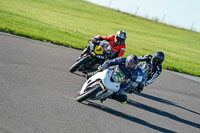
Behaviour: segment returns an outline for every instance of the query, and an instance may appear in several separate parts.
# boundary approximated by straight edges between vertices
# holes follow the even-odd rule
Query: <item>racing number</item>
[[[103,55],[103,50],[102,46],[96,46],[94,51],[96,51],[94,52],[98,55]]]

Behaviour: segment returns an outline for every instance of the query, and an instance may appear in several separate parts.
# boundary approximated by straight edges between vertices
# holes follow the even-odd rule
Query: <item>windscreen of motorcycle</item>
[[[120,83],[124,83],[125,81],[125,75],[120,69],[119,70],[117,66],[115,69],[115,70],[112,75],[112,80],[113,78],[114,82]]]
[[[109,43],[110,42],[105,41],[104,40],[101,44],[104,50],[104,54],[108,56],[107,57],[111,59],[116,53],[113,49]]]
[[[112,49],[110,45],[111,44],[106,43],[105,42],[103,46],[104,50],[104,53],[108,55],[109,54],[111,54]]]
[[[103,42],[102,40],[98,46],[97,44],[94,50],[94,51],[97,55],[101,55],[105,54],[109,55],[111,53],[112,49],[110,45],[107,41],[103,40]]]

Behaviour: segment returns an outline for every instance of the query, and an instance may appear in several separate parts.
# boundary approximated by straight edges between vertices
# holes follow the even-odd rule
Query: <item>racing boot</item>
[[[119,92],[121,93],[115,93],[110,96],[110,98],[111,98],[118,101],[122,104],[126,104],[127,102],[127,94],[123,91]]]
[[[140,83],[135,90],[140,93],[141,92],[142,92],[144,88],[144,84],[142,83]]]

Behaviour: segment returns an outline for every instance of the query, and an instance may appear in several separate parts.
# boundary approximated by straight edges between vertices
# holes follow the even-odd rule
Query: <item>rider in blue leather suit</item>
[[[139,62],[139,61],[136,55],[130,54],[132,55],[127,56],[127,58],[119,57],[115,59],[107,61],[103,65],[98,68],[99,71],[101,71],[108,68],[108,67],[117,65],[116,69],[117,69],[122,73],[125,75],[125,82],[121,83],[119,91],[110,97],[122,103],[126,103],[127,99],[127,96],[125,92],[124,91],[131,86],[133,82],[137,79],[137,71],[140,70],[137,66],[138,66]]]

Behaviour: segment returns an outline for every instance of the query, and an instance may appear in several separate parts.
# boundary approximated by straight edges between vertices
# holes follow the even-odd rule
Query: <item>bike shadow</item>
[[[174,133],[176,132],[162,127],[160,127],[156,125],[154,125],[148,122],[133,116],[124,113],[113,109],[99,104],[89,101],[86,102],[88,103],[82,103],[85,105],[91,107],[95,109],[100,110],[115,116],[128,120],[132,122],[134,122],[138,124],[140,124],[153,129],[157,131],[162,132]]]
[[[170,119],[177,121],[184,124],[189,125],[193,127],[200,128],[200,124],[187,120],[186,120],[175,115],[159,109],[153,107],[137,102],[130,99],[128,99],[127,102],[128,105],[132,105],[133,106],[147,111],[158,115],[163,116]]]
[[[192,110],[190,109],[188,109],[177,104],[176,103],[162,98],[150,95],[144,93],[134,92],[134,94],[148,99],[162,103],[173,106],[180,108],[193,113],[199,115],[200,115],[200,113]]]
[[[78,76],[86,78],[86,75],[78,72],[76,72],[72,73]]]

